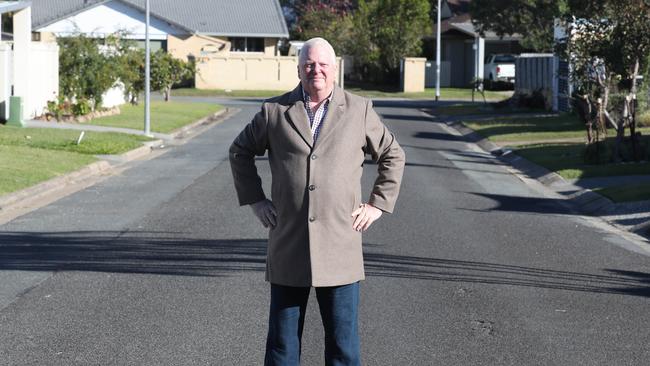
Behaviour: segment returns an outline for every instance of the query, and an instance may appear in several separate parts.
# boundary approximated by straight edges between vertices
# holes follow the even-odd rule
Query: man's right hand
[[[250,206],[254,213],[258,218],[265,228],[271,227],[274,228],[277,222],[276,223],[277,212],[274,206],[270,200],[264,198],[264,200],[251,204]]]

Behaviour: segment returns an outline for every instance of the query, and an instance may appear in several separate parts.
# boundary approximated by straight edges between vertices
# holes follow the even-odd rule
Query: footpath
[[[133,161],[153,158],[167,151],[166,147],[182,145],[205,130],[237,113],[239,109],[233,108],[225,108],[217,112],[176,130],[169,134],[155,133],[149,134],[156,139],[146,142],[140,147],[119,155],[97,155],[99,160],[76,171],[56,177],[33,186],[15,192],[0,196],[0,225],[10,221],[17,217],[49,204],[61,198],[93,185],[110,176],[118,174],[127,168],[127,164]],[[104,132],[117,132],[138,135],[145,135],[144,131],[131,129],[84,124],[64,123],[55,123],[36,120],[29,120],[25,122],[25,127],[38,128],[63,129]]]
[[[650,175],[618,176],[591,178],[568,180],[545,168],[521,157],[504,147],[482,136],[466,126],[462,121],[467,121],[483,119],[492,119],[502,117],[541,117],[547,114],[513,114],[501,115],[497,114],[483,115],[462,115],[446,116],[438,115],[435,110],[425,109],[423,111],[459,133],[465,140],[476,144],[483,150],[495,156],[502,162],[510,166],[513,172],[523,180],[532,179],[540,183],[545,187],[565,198],[569,208],[577,213],[601,218],[620,229],[650,238],[650,201],[642,201],[622,203],[616,203],[592,190],[597,187],[608,187],[647,183],[650,184]]]

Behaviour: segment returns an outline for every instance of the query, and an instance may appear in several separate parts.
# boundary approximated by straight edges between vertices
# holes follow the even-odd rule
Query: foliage
[[[182,60],[172,57],[169,53],[159,50],[151,56],[151,89],[157,91],[161,91],[164,95],[164,100],[169,102],[171,94],[171,89],[173,85],[180,82],[194,74],[193,64],[188,63]]]
[[[91,112],[91,107],[87,99],[83,98],[79,98],[76,103],[72,105],[72,114],[75,116],[80,116],[85,115]]]
[[[356,7],[353,1],[349,0],[280,0],[289,29],[291,39],[306,40],[314,36],[305,35],[305,32],[316,32],[316,36],[320,36],[329,40],[334,38],[325,33],[319,33],[315,28],[324,29],[330,29],[329,25],[327,21],[337,22],[340,18],[351,13]],[[318,16],[322,16],[326,19],[318,19]]]
[[[421,51],[421,38],[423,34],[429,33],[431,24],[429,17],[429,0],[359,0],[359,7],[353,17],[354,28],[352,34],[353,43],[351,43],[348,52],[355,57],[356,72],[366,81],[395,83],[398,79],[400,62],[403,57],[419,55]]]
[[[80,32],[72,37],[58,37],[58,43],[60,48],[59,57],[60,95],[69,100],[80,98],[91,100],[95,109],[101,105],[102,95],[114,85],[117,78],[115,64],[111,61],[111,57],[100,50],[100,40],[89,37]]]
[[[518,34],[523,35],[522,46],[541,52],[552,51],[554,46],[553,33],[554,20],[569,15],[582,16],[590,14],[601,9],[601,2],[588,0],[473,0],[470,4],[470,13],[472,17],[472,21],[482,35],[489,31],[495,31],[499,36]]]
[[[135,41],[128,39],[126,32],[120,32],[107,38],[107,43],[113,52],[112,62],[116,65],[117,78],[123,87],[125,96],[131,104],[137,105],[139,96],[144,90],[145,53],[144,49],[137,47]]]
[[[650,31],[650,4],[645,0],[609,0],[601,2],[600,10],[593,13],[587,18],[571,18],[566,20],[568,28],[564,51],[573,66],[572,79],[577,88],[579,112],[587,127],[588,143],[598,143],[601,131],[607,130],[605,124],[615,127],[617,134],[616,142],[612,155],[612,161],[631,160],[642,159],[644,154],[636,130],[636,116],[638,108],[637,83],[637,76],[649,67],[650,39],[647,35]],[[631,155],[626,154],[623,140],[626,126],[630,128]]]
[[[345,53],[348,47],[348,43],[352,41],[351,35],[353,26],[351,14],[351,4],[345,0],[336,0],[327,2],[318,0],[306,0],[306,2],[298,7],[299,13],[294,31],[296,39],[307,40],[314,37],[321,37],[327,39],[333,47],[337,55],[341,55]]]

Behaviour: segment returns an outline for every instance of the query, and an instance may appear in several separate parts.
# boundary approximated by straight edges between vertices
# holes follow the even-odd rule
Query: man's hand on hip
[[[368,229],[372,223],[378,219],[382,214],[383,211],[369,204],[365,203],[360,205],[351,215],[354,219],[353,225],[353,229],[357,231],[364,231]]]
[[[265,228],[271,227],[274,228],[277,222],[276,223],[277,212],[274,206],[270,200],[266,199],[252,204],[250,206],[254,213],[258,218]]]

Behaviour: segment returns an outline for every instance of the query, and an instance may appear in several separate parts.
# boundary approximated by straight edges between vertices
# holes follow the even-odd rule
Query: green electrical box
[[[18,96],[11,96],[9,103],[9,118],[7,121],[7,125],[13,126],[24,127],[23,115],[23,111],[22,98]]]

